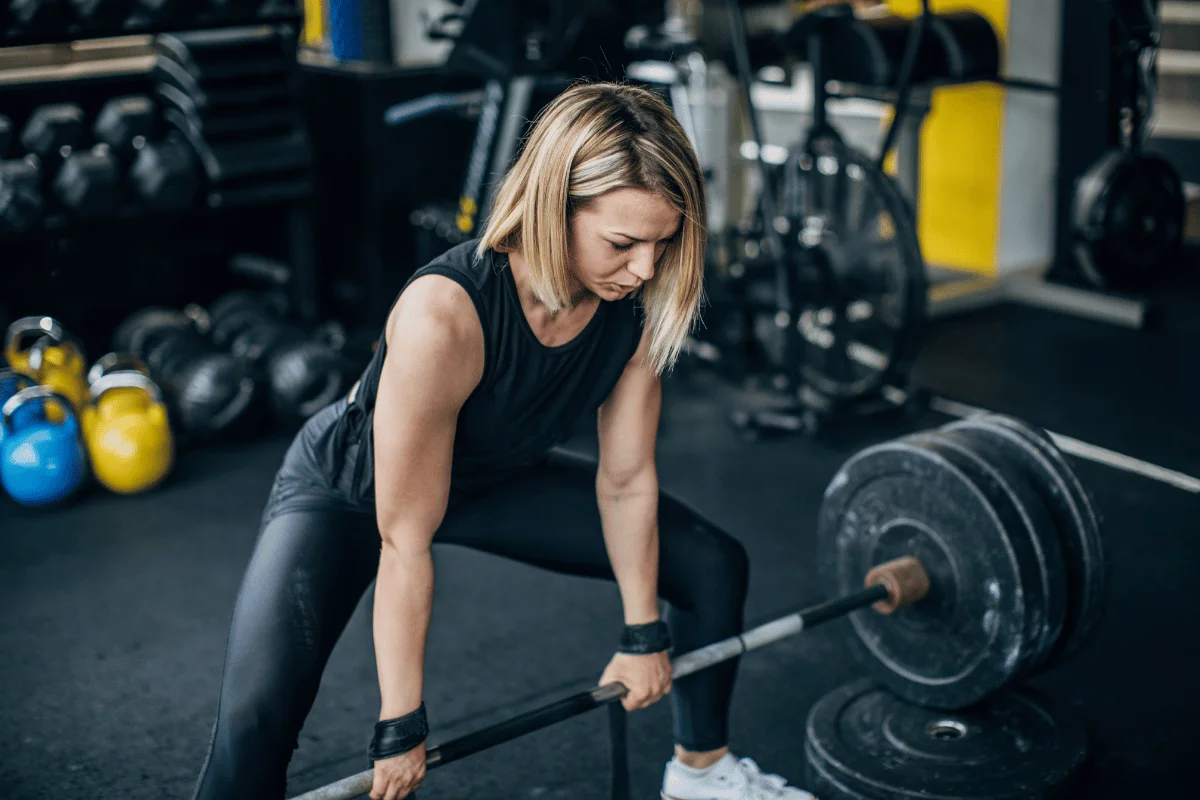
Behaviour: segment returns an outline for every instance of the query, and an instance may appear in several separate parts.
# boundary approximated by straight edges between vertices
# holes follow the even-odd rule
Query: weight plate
[[[794,272],[793,293],[795,317],[785,321],[800,333],[800,376],[806,384],[828,397],[847,399],[869,395],[907,375],[914,358],[925,316],[927,281],[912,214],[893,182],[866,157],[830,135],[810,141],[807,150],[796,153],[786,167],[781,211],[788,221],[787,253]]]
[[[1006,493],[1022,517],[1025,532],[1030,538],[1039,569],[1041,597],[1040,619],[1031,619],[1027,633],[1031,638],[1031,647],[1023,659],[1022,674],[1026,675],[1036,668],[1051,651],[1062,632],[1066,613],[1067,590],[1061,540],[1056,521],[1043,498],[1019,460],[1014,460],[1008,450],[987,436],[978,436],[973,429],[943,429],[929,434],[948,445],[958,447],[985,461],[991,480]]]
[[[1186,210],[1186,200],[1180,175],[1166,159],[1153,154],[1112,151],[1102,158],[1080,179],[1073,209],[1075,251],[1081,272],[1088,281],[1101,288],[1140,289],[1155,281],[1176,259],[1182,244]]]
[[[826,593],[835,597],[859,590],[869,568],[908,554],[920,559],[930,576],[930,592],[921,602],[887,616],[868,610],[849,617],[855,635],[847,637],[849,646],[881,683],[910,701],[934,707],[957,708],[972,704],[1009,682],[1019,669],[1025,651],[1031,590],[1041,586],[1029,536],[1020,530],[1020,516],[1003,492],[987,492],[987,477],[977,464],[948,447],[929,442],[898,440],[867,448],[849,460],[834,477],[825,494],[818,519],[818,565]]]
[[[860,680],[835,689],[813,705],[806,724],[806,755],[812,787],[824,799],[822,782],[828,774],[833,786],[843,785],[849,796],[882,800],[1027,800],[1066,797],[1087,755],[1086,729],[1076,716],[1028,691],[1007,690],[965,710],[950,713],[911,705],[868,680]]]
[[[947,429],[961,429],[992,437],[1008,450],[1010,458],[1025,469],[1056,519],[1066,579],[1066,612],[1063,630],[1056,645],[1046,656],[1046,662],[1053,663],[1077,652],[1094,630],[1103,615],[1107,571],[1099,518],[1089,495],[1063,455],[1047,433],[1014,418],[998,415],[987,415],[952,423]]]

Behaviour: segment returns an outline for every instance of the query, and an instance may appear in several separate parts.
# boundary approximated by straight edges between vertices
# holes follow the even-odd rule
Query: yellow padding
[[[326,18],[326,9],[324,0],[304,0],[303,6],[304,16],[304,22],[302,40],[305,45],[312,47],[317,47],[325,41],[327,29]]]

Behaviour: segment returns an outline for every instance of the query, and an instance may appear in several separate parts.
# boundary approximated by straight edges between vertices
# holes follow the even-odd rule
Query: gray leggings
[[[300,432],[281,468],[265,512],[261,532],[238,594],[227,644],[219,701],[210,747],[195,790],[195,800],[284,798],[286,769],[318,690],[323,669],[347,621],[378,572],[380,539],[372,511],[344,502],[333,478],[322,478],[321,448],[312,446],[331,415],[323,411]],[[433,541],[465,546],[567,574],[614,579],[603,541],[595,493],[596,462],[556,452],[522,475],[486,489],[452,495],[448,511]],[[737,541],[664,492],[659,503],[660,566],[658,595],[669,604],[666,616],[676,654],[740,633],[748,579],[747,554]],[[728,712],[737,666],[734,660],[676,682],[672,692],[675,741],[691,751],[710,751],[726,745]]]

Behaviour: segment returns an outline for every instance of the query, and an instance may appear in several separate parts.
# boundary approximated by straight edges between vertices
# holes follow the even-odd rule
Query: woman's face
[[[642,189],[622,188],[601,195],[571,217],[571,271],[582,287],[604,300],[620,300],[651,279],[670,241],[680,233],[682,214],[660,195]]]

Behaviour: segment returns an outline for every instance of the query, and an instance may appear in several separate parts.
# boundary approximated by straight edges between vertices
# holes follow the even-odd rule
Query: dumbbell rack
[[[239,219],[270,215],[263,228],[275,231],[293,269],[293,308],[301,319],[315,318],[315,249],[313,244],[311,158],[306,132],[294,92],[296,36],[300,19],[295,6],[278,0],[259,3],[210,1],[202,7],[138,0],[126,21],[86,24],[82,0],[52,0],[74,15],[74,23],[47,18],[38,25],[17,26],[13,8],[0,9],[0,241],[10,254],[29,253],[36,260],[79,232],[131,227],[128,239],[143,238],[164,224],[198,220],[208,240],[221,240],[226,219],[220,212],[236,208]],[[95,126],[107,102],[132,96],[153,106],[153,134],[141,129],[124,149],[108,145]],[[56,105],[67,109],[72,132],[37,138],[39,153],[30,152],[30,123],[38,109]],[[61,168],[68,162],[99,181],[100,196],[92,197]],[[194,178],[195,190],[176,174],[185,160]],[[108,38],[71,38],[133,32],[142,33]],[[258,42],[259,52],[252,52],[245,42]],[[104,254],[114,262],[122,261],[120,254]],[[26,205],[10,214],[12,203]]]

